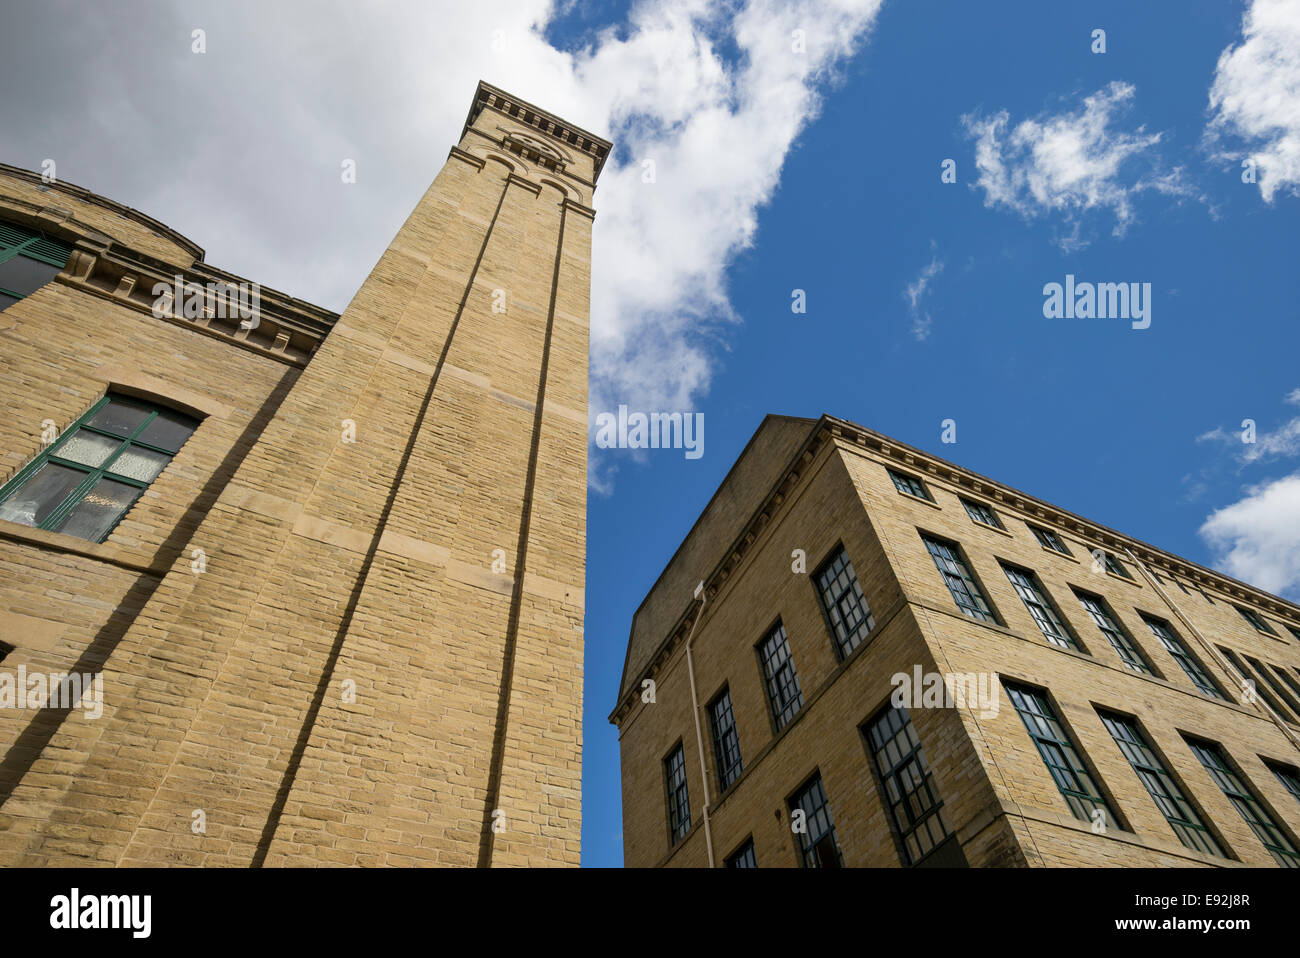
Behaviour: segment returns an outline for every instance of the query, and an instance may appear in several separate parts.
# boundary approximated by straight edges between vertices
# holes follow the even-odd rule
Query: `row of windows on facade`
[[[943,845],[953,834],[929,765],[906,708],[890,704],[861,728],[873,766],[876,782],[904,865],[917,865]],[[1003,685],[1047,769],[1074,817],[1102,829],[1125,826],[1069,732],[1058,718],[1045,691],[1003,680]],[[1227,846],[1148,740],[1135,718],[1098,709],[1098,716],[1182,845],[1209,856],[1228,857]],[[1184,735],[1185,743],[1279,866],[1300,868],[1296,841],[1218,743]],[[805,867],[840,867],[843,862],[824,785],[818,771],[787,799],[799,863]],[[680,742],[665,760],[669,803],[669,826],[673,845],[689,834],[691,819],[683,748]],[[1286,790],[1300,803],[1300,768],[1260,757]],[[757,852],[751,835],[725,860],[728,867],[758,867]],[[801,828],[793,828],[797,815]]]
[[[1223,646],[1216,646],[1243,678],[1243,690],[1249,697],[1258,694],[1281,718],[1300,725],[1300,669],[1289,670],[1282,666],[1266,664],[1255,657],[1237,653]],[[971,619],[988,623],[1003,624],[964,558],[960,545],[921,533],[922,539],[958,608]],[[1071,629],[1034,572],[998,560],[1005,574],[1046,640],[1053,645],[1083,654],[1090,654],[1075,631]],[[1140,674],[1164,678],[1134,638],[1119,621],[1104,598],[1073,586],[1069,587],[1092,622],[1128,668]],[[1185,644],[1167,620],[1137,610],[1139,616],[1201,694],[1228,702],[1231,699]]]
[[[933,504],[938,505],[926,483],[919,477],[889,469],[889,474],[896,488],[900,493],[922,499]],[[987,504],[963,497],[959,498],[972,521],[1004,532],[1009,532],[996,511]],[[1073,555],[1061,537],[1053,530],[1026,522],[1025,524],[1042,547],[1069,557]],[[1275,637],[1279,634],[1266,619],[1254,610],[1247,607],[1234,605],[1239,614],[1256,631]],[[1111,574],[1133,581],[1134,577],[1125,565],[1110,551],[1100,550],[1102,566]],[[1213,600],[1199,585],[1192,585],[1207,603],[1214,604]],[[1300,627],[1287,623],[1286,628],[1300,642]],[[1184,594],[1191,594],[1180,579],[1172,579]],[[1164,582],[1157,574],[1152,572],[1158,582]]]
[[[109,392],[0,489],[0,518],[39,529],[72,535],[94,542],[104,541],[148,486],[158,477],[199,425],[196,418],[158,404]]]
[[[887,809],[901,862],[916,865],[931,855],[953,835],[927,759],[905,707],[889,705],[861,729],[875,772],[880,797]],[[843,867],[843,857],[835,831],[831,809],[820,772],[815,772],[787,799],[798,862],[804,867]],[[679,742],[665,760],[670,838],[674,845],[690,832],[691,816],[683,747]],[[728,868],[758,867],[757,852],[751,835],[724,860]],[[715,748],[734,748],[740,761],[733,726],[730,746],[720,746],[715,724]]]

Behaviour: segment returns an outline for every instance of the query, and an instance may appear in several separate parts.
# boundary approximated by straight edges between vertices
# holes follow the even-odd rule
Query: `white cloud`
[[[1134,218],[1133,197],[1148,190],[1179,197],[1191,195],[1180,168],[1164,169],[1155,149],[1163,134],[1145,132],[1143,125],[1132,131],[1114,129],[1113,122],[1132,102],[1135,91],[1133,85],[1115,82],[1085,98],[1080,109],[1028,118],[1012,127],[1008,111],[1002,110],[987,118],[973,112],[962,117],[968,136],[975,141],[975,164],[979,174],[976,185],[984,190],[986,207],[1006,207],[1029,219],[1045,213],[1062,214],[1070,231],[1058,240],[1067,250],[1087,244],[1080,236],[1082,214],[1097,210],[1110,210],[1115,218],[1114,235],[1122,235]]]
[[[1244,498],[1211,514],[1200,529],[1200,534],[1215,554],[1215,565],[1228,574],[1275,594],[1293,597],[1300,589],[1300,472],[1248,490]]]
[[[1207,132],[1212,143],[1230,135],[1244,141],[1245,150],[1221,152],[1222,157],[1254,159],[1259,190],[1265,201],[1271,203],[1279,189],[1300,196],[1300,4],[1292,0],[1253,0],[1243,19],[1241,44],[1227,48],[1220,54],[1208,100],[1212,114]]]
[[[0,11],[0,35],[23,38],[0,57],[0,86],[19,90],[31,75],[47,76],[38,97],[16,97],[7,105],[2,160],[31,168],[55,156],[61,176],[149,213],[205,246],[210,262],[302,298],[341,311],[438,170],[458,136],[476,83],[481,77],[616,143],[596,191],[592,279],[592,408],[689,409],[707,389],[727,325],[737,321],[726,290],[725,267],[754,240],[760,208],[772,197],[792,143],[818,111],[820,95],[867,36],[880,0],[640,0],[621,24],[591,35],[580,49],[558,50],[546,38],[558,10],[552,0],[479,0],[464,4],[415,2],[376,4],[236,0],[222,4],[139,1],[139,15],[126,20],[107,7],[51,0],[22,12]],[[339,172],[344,157],[357,160],[357,184],[341,187]],[[189,52],[193,28],[207,30],[207,54]],[[641,182],[642,159],[656,161],[656,183]]]
[[[1244,465],[1300,455],[1300,416],[1293,416],[1272,431],[1262,431],[1255,425],[1253,442],[1246,442],[1247,427],[1245,419],[1241,429],[1232,430],[1217,427],[1197,437],[1198,442],[1220,442],[1235,450],[1238,461]],[[1283,401],[1289,404],[1300,405],[1300,387],[1286,394]]]
[[[945,264],[935,254],[915,280],[905,288],[903,296],[907,300],[912,320],[912,332],[917,341],[924,341],[929,335],[932,323],[931,313],[922,303],[930,283],[943,269]],[[934,246],[932,241],[932,251]]]

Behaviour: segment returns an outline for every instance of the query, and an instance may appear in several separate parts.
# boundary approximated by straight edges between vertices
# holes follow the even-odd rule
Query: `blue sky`
[[[711,383],[690,408],[705,414],[705,455],[688,461],[679,450],[592,450],[594,470],[617,466],[610,493],[589,496],[583,858],[586,865],[622,864],[617,734],[605,720],[614,702],[631,615],[766,412],[852,419],[1191,559],[1256,581],[1270,568],[1281,578],[1264,584],[1297,598],[1296,527],[1290,530],[1290,558],[1253,545],[1251,514],[1230,516],[1224,529],[1244,558],[1235,568],[1198,532],[1209,516],[1296,472],[1297,445],[1289,429],[1300,409],[1285,398],[1300,386],[1300,271],[1295,267],[1300,204],[1291,190],[1275,191],[1272,204],[1205,140],[1216,63],[1225,48],[1242,43],[1242,5],[1223,3],[998,4],[884,3],[868,40],[823,90],[822,111],[797,138],[749,247],[729,260],[725,288],[739,321],[700,335],[713,362]],[[988,206],[968,125],[1007,111],[1007,134],[1027,119],[1082,118],[1084,100],[1115,83],[1133,87],[1106,114],[1111,137],[1157,142],[1133,151],[1111,177],[1132,217],[1118,237],[1116,205],[1086,209]],[[1140,331],[1116,319],[1044,319],[1043,286],[1069,273],[1081,281],[1151,283],[1151,326]],[[937,262],[914,311],[904,291]],[[1134,188],[1177,171],[1175,192]],[[940,423],[950,417],[957,422],[957,443],[940,442]],[[1240,442],[1241,421],[1257,421],[1256,447]],[[791,313],[791,290],[806,290],[807,314]],[[957,183],[940,183],[943,159],[956,160]],[[1106,29],[1106,53],[1090,52],[1094,28]],[[1294,493],[1277,521],[1300,521]]]

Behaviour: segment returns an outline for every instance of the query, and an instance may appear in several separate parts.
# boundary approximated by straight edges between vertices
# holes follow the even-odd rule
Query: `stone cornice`
[[[69,196],[82,202],[100,207],[126,219],[132,220],[174,243],[187,252],[198,262],[202,262],[205,255],[204,250],[187,238],[146,214],[63,180],[58,180],[51,186],[57,195]],[[0,163],[0,175],[26,181],[38,187],[45,186],[42,175],[33,171]],[[0,201],[6,205],[28,207],[39,216],[41,211],[32,205],[11,197],[0,196]],[[46,211],[56,208],[47,206]]]
[[[480,80],[461,134],[463,138],[483,109],[491,109],[532,127],[567,148],[576,149],[592,157],[594,170],[593,181],[597,179],[612,147],[610,142],[579,128],[557,116],[485,82]]]
[[[78,239],[65,269],[55,281],[91,295],[149,314],[160,321],[183,326],[226,343],[293,366],[304,367],[339,315],[259,285],[257,306],[249,320],[252,329],[243,329],[238,313],[221,316],[210,290],[220,283],[233,288],[249,282],[236,275],[199,262],[188,270],[128,249],[114,242],[103,243],[87,238]],[[154,285],[162,283],[173,289],[178,275],[185,287],[196,285],[204,290],[205,298],[201,315],[187,317],[182,310],[155,310]]]

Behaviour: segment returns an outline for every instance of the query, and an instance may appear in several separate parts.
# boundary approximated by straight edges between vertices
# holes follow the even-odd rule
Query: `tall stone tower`
[[[553,115],[480,82],[459,144],[354,298],[315,352],[142,607],[103,664],[104,714],[94,722],[68,716],[42,737],[0,812],[0,864],[405,865],[547,865],[579,862],[589,292],[592,195],[610,144]]]

